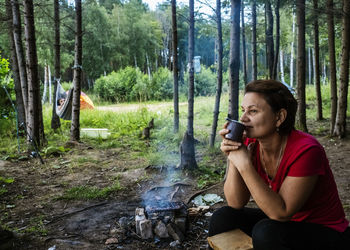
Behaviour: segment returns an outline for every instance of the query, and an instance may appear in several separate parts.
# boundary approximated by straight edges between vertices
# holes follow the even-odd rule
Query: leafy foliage
[[[153,76],[151,80],[137,68],[127,67],[117,72],[113,72],[107,76],[103,76],[96,80],[94,92],[99,95],[100,98],[107,101],[116,102],[141,101],[168,99],[172,97],[172,88],[173,82],[171,74],[169,70],[165,68],[159,68],[157,72]]]

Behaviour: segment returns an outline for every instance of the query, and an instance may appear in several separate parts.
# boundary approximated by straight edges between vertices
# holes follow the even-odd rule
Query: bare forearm
[[[224,191],[225,195],[228,205],[237,209],[239,209],[245,206],[249,200],[250,196],[250,195],[249,191],[236,167],[233,166],[232,163],[228,163],[231,164],[228,166],[225,184],[224,185]]]
[[[259,207],[269,218],[282,221],[290,220],[290,216],[286,208],[285,202],[279,194],[275,192],[270,188],[268,186],[263,180],[252,166],[240,171],[239,172],[243,179],[252,196],[256,203]]]

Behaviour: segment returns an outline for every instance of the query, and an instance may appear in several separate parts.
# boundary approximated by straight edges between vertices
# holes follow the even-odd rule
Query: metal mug
[[[246,128],[244,124],[238,121],[228,118],[225,119],[229,122],[227,128],[229,131],[230,132],[225,135],[225,138],[231,140],[239,142],[242,142],[243,133],[245,129]]]

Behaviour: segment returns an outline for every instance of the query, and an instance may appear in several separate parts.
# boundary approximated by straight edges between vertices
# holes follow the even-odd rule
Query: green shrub
[[[106,76],[103,76],[96,80],[94,88],[99,97],[104,100],[114,102],[125,102],[139,100],[143,97],[144,92],[147,87],[143,85],[143,81],[142,74],[138,68],[127,67],[117,72],[113,72]]]
[[[173,79],[171,71],[170,71],[166,68],[161,67],[153,75],[153,77],[151,83],[150,82],[151,98],[153,100],[158,100],[171,99],[173,96]]]
[[[206,67],[203,65],[201,65],[201,71],[200,73],[196,73],[194,77],[194,95],[197,96],[208,96],[213,95],[216,93],[217,83],[217,76],[211,69]],[[189,76],[187,72],[186,72],[184,77],[185,83],[186,84],[182,85],[180,89],[181,93],[187,93],[188,91],[188,84]]]
[[[138,68],[127,67],[117,72],[113,72],[106,76],[103,76],[96,80],[95,85],[95,92],[102,100],[114,102],[123,102],[157,100],[169,99],[172,97],[173,89],[172,73],[167,68],[159,68],[153,75],[152,79],[150,80],[147,74],[143,74]]]

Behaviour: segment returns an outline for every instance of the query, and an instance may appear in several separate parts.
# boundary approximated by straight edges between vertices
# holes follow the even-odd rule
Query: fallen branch
[[[55,217],[49,222],[46,224],[50,224],[64,217],[70,216],[76,214],[90,209],[93,208],[105,205],[106,203],[107,205],[107,202],[103,202],[101,203],[95,204],[75,211],[60,215],[59,215]]]

